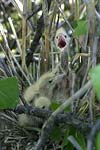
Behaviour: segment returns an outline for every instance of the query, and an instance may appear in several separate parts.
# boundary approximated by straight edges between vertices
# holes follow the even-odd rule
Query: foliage
[[[19,149],[31,149],[40,145],[39,150],[43,144],[43,149],[51,149],[72,150],[76,149],[85,150],[91,150],[96,146],[96,150],[100,150],[99,138],[100,140],[100,134],[95,131],[97,136],[94,140],[94,137],[89,137],[94,130],[95,124],[100,115],[99,111],[100,109],[100,84],[99,80],[100,76],[100,53],[100,45],[99,41],[100,35],[100,6],[99,1],[89,0],[91,1],[81,1],[83,0],[70,1],[62,0],[64,1],[40,0],[35,1],[29,0],[12,0],[1,0],[0,3],[0,76],[0,124],[0,140],[2,149]],[[67,50],[58,48],[56,41],[56,30],[60,27],[64,27],[67,33],[63,35],[65,40],[68,35]],[[40,96],[50,99],[51,103],[50,108],[34,108],[34,101]],[[25,101],[24,92],[27,87],[33,83],[32,89],[33,95],[30,105]],[[23,127],[19,123],[19,114],[25,112],[24,118],[25,116],[30,124],[36,121],[36,125]],[[49,79],[39,80],[40,76],[49,70],[54,72],[54,76]],[[74,95],[77,91],[81,93],[85,88],[88,83],[92,83],[93,90],[91,86],[78,97]],[[90,139],[96,142],[92,143],[93,147],[89,149],[88,142]],[[62,111],[63,106],[69,99],[67,108]],[[21,100],[24,105],[20,105],[19,99]],[[65,44],[62,38],[62,45]],[[61,112],[55,115],[56,111]],[[20,92],[20,98],[18,97]],[[39,126],[37,122],[40,122]],[[50,119],[51,123],[48,121]]]
[[[74,26],[74,31],[73,35],[76,37],[79,37],[83,35],[86,35],[87,31],[87,27],[86,20],[77,20],[79,21],[75,21]]]
[[[0,80],[0,109],[9,109],[17,107],[16,106],[19,102],[19,93],[18,86],[18,82],[16,78],[17,77],[12,77],[10,78],[10,77],[2,80]]]
[[[94,89],[98,97],[99,100],[100,98],[100,84],[99,80],[100,76],[100,65],[97,66],[91,70],[91,77]]]
[[[100,132],[99,132],[96,137],[95,143],[96,141],[95,145],[96,143],[96,150],[99,150],[100,148],[100,142],[99,144],[100,138]]]

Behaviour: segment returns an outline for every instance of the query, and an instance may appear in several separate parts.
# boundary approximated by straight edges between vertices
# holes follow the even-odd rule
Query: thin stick
[[[17,44],[18,50],[20,53],[21,55],[22,53],[22,52],[21,48],[20,43],[17,36],[13,23],[11,17],[9,17],[8,20],[10,24],[12,31],[15,37],[16,42]]]
[[[26,66],[26,58],[25,60],[26,54],[26,31],[27,29],[26,20],[27,6],[27,0],[23,0],[23,12],[22,25],[22,69],[25,70]]]
[[[7,39],[5,34],[4,31],[2,24],[0,24],[0,29],[2,36],[3,36],[6,48],[9,54],[9,56],[11,59],[9,60],[11,60],[10,64],[12,61],[12,66],[14,70],[15,74],[16,73],[16,69],[14,67],[14,63],[13,65],[12,59],[12,57],[18,67],[22,74],[25,78],[30,86],[31,84],[31,83],[24,72],[23,71],[17,60],[13,54],[12,53],[9,47]]]

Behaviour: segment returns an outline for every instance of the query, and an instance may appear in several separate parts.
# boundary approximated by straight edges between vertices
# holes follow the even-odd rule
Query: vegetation
[[[99,44],[100,36],[100,4],[99,0],[56,0],[1,0],[0,3],[0,79],[0,145],[1,149],[16,150],[16,149],[23,150],[38,150],[42,149],[47,150],[54,150],[58,149],[65,150],[100,150],[100,104],[100,64],[100,42]]]

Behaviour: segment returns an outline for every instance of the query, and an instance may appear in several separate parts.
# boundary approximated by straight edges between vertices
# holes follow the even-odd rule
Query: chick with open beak
[[[68,35],[64,29],[63,27],[62,27],[58,29],[56,33],[55,40],[56,47],[60,50],[61,54],[61,61],[60,59],[61,63],[61,67],[66,74],[68,71],[69,66],[68,68],[69,63],[68,65],[69,61],[69,47],[70,39]]]
[[[63,27],[62,27],[58,29],[56,33],[55,39],[55,43],[57,47],[61,52],[68,49],[69,45],[70,39],[68,35],[64,29]]]

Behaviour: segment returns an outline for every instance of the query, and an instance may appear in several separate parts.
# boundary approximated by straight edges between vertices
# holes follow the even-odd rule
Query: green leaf
[[[96,150],[100,150],[100,132],[99,132],[96,137],[96,142],[95,140],[96,146]]]
[[[60,150],[75,150],[72,144],[69,142],[67,145],[67,146],[62,147],[62,149]]]
[[[50,107],[51,110],[53,111],[57,109],[61,104],[54,102],[53,102]]]
[[[91,75],[90,73],[91,76],[93,87],[99,99],[100,99],[100,65],[97,66],[91,70]]]
[[[18,86],[18,82],[16,78],[17,77],[11,77],[1,80],[0,81],[0,109],[14,108],[18,103],[19,101],[18,102],[19,98],[19,93]]]
[[[67,129],[64,135],[64,137],[62,145],[62,149],[65,150],[65,146],[67,149],[69,146],[69,144],[72,148],[71,149],[75,148],[74,147],[72,144],[71,142],[70,144],[70,140],[69,142],[68,138],[71,134],[76,140],[82,148],[82,150],[86,149],[86,144],[84,135],[77,130],[76,128],[72,127],[71,127]]]
[[[62,145],[62,150],[74,150],[74,149],[73,145],[69,142],[68,138],[69,136],[69,131],[68,133],[64,135],[64,137]]]
[[[75,137],[75,138],[79,144],[82,148],[83,150],[86,149],[86,144],[84,135],[78,131],[77,130]]]
[[[63,142],[62,141],[62,146],[63,148],[68,145],[69,142],[67,138],[68,138],[69,134],[70,134],[69,129],[67,129],[64,135]]]
[[[57,127],[53,127],[55,128],[53,129],[51,134],[50,135],[51,139],[54,141],[60,142],[59,141],[61,140],[62,136],[62,132],[61,128],[56,126]]]
[[[78,21],[77,22],[76,28],[75,26],[74,30],[74,33],[73,33],[75,37],[80,37],[78,36],[85,35],[87,32],[87,25],[85,20],[80,20]]]
[[[70,112],[71,111],[71,107],[69,106],[65,108],[64,111],[65,112]]]
[[[66,131],[65,131],[63,140],[62,145],[62,150],[67,150],[68,149],[73,150],[74,148],[72,144],[70,143],[68,139],[69,135],[75,135],[76,131],[76,129],[71,126],[69,128],[67,127]]]

